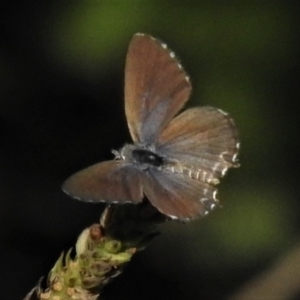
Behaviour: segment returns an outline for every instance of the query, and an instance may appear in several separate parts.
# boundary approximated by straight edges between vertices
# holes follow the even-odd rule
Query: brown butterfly
[[[134,144],[127,144],[119,151],[113,151],[116,160],[102,162],[89,167],[71,176],[63,185],[63,190],[72,197],[87,202],[128,203],[140,203],[145,195],[149,202],[162,213],[174,219],[186,220],[206,214],[219,203],[216,197],[217,190],[215,186],[224,175],[229,168],[238,166],[237,157],[239,146],[236,128],[231,118],[222,110],[210,107],[198,107],[189,109],[175,116],[188,100],[192,88],[189,78],[176,58],[174,52],[170,51],[165,44],[146,34],[135,34],[130,42],[126,60],[125,75],[125,110],[129,128]]]

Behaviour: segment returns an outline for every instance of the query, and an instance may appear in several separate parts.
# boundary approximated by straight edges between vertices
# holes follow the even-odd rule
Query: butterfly
[[[134,35],[130,42],[126,58],[125,75],[125,111],[130,133],[134,144],[127,144],[118,151],[112,150],[115,155],[115,160],[101,162],[76,173],[65,181],[62,188],[69,195],[77,199],[88,202],[127,203],[136,204],[142,202],[145,196],[152,205],[163,214],[174,219],[187,220],[206,215],[211,210],[220,202],[216,199],[217,190],[216,186],[229,168],[239,166],[237,158],[240,145],[236,127],[233,121],[227,113],[219,109],[210,107],[197,107],[188,109],[178,114],[189,98],[192,88],[189,78],[173,52],[165,44],[149,35],[139,33]]]

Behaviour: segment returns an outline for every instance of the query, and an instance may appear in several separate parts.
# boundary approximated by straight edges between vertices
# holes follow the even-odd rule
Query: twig
[[[46,288],[42,289],[40,280],[36,287],[31,290],[23,300],[39,299],[40,300],[66,300],[70,299],[75,300],[95,300],[100,298],[100,293],[104,286],[121,273],[124,267],[131,259],[136,252],[145,248],[158,233],[157,228],[158,224],[166,221],[166,218],[146,202],[139,205],[128,205],[108,206],[103,213],[99,224],[94,224],[82,232],[78,238],[76,245],[76,255],[72,260],[71,255],[71,248],[66,254],[62,253],[49,274]]]

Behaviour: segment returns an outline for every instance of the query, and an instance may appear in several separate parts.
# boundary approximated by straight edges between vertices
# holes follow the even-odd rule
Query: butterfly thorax
[[[160,156],[148,150],[142,149],[134,149],[132,152],[132,156],[133,160],[139,164],[147,164],[152,166],[159,167],[163,165],[163,158]]]
[[[144,170],[153,167],[161,168],[164,164],[165,163],[165,159],[161,156],[155,152],[154,148],[150,146],[138,145],[132,145],[128,144],[123,147],[119,152],[114,152],[116,156],[116,159],[121,159],[125,161],[126,162],[131,163],[135,165],[139,168]]]

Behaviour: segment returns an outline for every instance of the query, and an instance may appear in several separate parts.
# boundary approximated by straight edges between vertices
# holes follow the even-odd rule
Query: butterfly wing
[[[238,166],[237,157],[239,146],[237,131],[232,119],[224,111],[210,107],[190,108],[174,118],[168,126],[159,137],[157,151],[174,159],[183,170],[186,168],[192,171],[194,175],[200,180],[215,184],[218,183],[218,179],[225,175],[228,168]]]
[[[62,188],[67,194],[77,199],[87,202],[97,202],[120,203],[130,202],[135,203],[142,201],[143,197],[140,174],[140,171],[131,165],[124,162],[115,160],[116,161],[107,161],[93,165],[83,170],[76,173],[66,180],[63,185]]]
[[[144,192],[151,204],[155,207],[162,213],[174,219],[184,220],[183,221],[195,218],[206,214],[218,204],[218,200],[215,198],[216,192],[216,188],[213,186],[207,183],[196,180],[182,174],[168,172],[155,169],[150,169],[148,174],[143,176],[142,180],[144,188]]]
[[[154,38],[150,36],[142,34],[137,34],[133,36],[129,46],[126,59],[125,76],[125,111],[130,132],[134,142],[138,142],[148,144],[154,143],[158,136],[175,115],[183,106],[188,99],[191,89],[191,85],[188,77],[176,58],[174,53],[167,49],[166,45]]]

